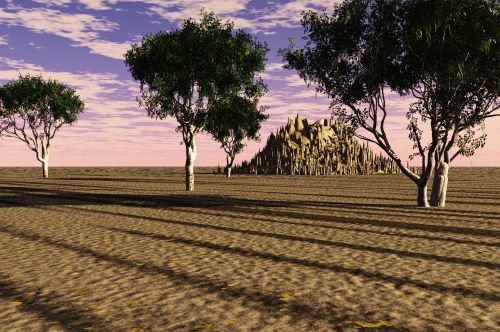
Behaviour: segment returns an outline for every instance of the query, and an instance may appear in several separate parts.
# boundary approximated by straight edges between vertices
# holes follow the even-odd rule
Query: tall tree
[[[498,10],[491,1],[469,0],[455,1],[471,5],[458,7],[467,11],[473,11],[473,3],[484,5],[477,15],[466,16],[464,26],[488,25],[481,39],[485,42],[483,47],[490,50],[480,55],[471,52],[465,59],[450,53],[464,46],[474,48],[468,37],[455,36],[466,33],[464,28],[450,30],[449,22],[457,22],[446,16],[456,12],[452,5],[433,8],[431,4],[448,2],[443,0],[434,1],[418,0],[349,0],[334,9],[333,14],[309,12],[304,14],[302,21],[308,40],[303,49],[295,49],[293,44],[286,49],[280,51],[288,68],[296,69],[308,84],[315,84],[318,91],[326,93],[332,100],[332,108],[334,115],[347,124],[356,136],[377,144],[418,187],[417,205],[430,207],[427,195],[427,188],[441,155],[459,142],[459,132],[466,132],[492,115],[498,108],[498,82],[494,83],[485,69],[489,66],[498,73],[498,56],[491,53],[498,36],[498,29],[493,28],[493,23],[498,21]],[[392,147],[385,128],[388,112],[385,95],[391,89],[398,92],[403,96],[413,95],[416,99],[407,113],[409,136],[415,143],[416,155],[422,159],[419,175],[406,166]],[[463,146],[478,147],[482,144],[481,138],[472,139],[462,136]],[[450,81],[453,72],[478,73],[479,80],[466,74],[460,80]],[[424,144],[422,122],[427,122],[431,140],[428,144]],[[447,41],[441,46],[434,66],[432,55],[440,37]],[[446,133],[450,128],[458,128],[455,138]],[[477,81],[489,76],[488,84],[481,86]],[[432,41],[420,39],[425,33]],[[459,148],[460,153],[467,153],[468,148]],[[445,75],[446,67],[453,68]],[[449,52],[444,51],[453,44]],[[481,16],[485,20],[477,20]]]
[[[26,143],[31,150],[35,152],[37,160],[42,163],[43,177],[48,178],[49,153],[50,144],[58,130],[65,124],[73,124],[84,108],[84,104],[74,90],[55,80],[45,80],[40,76],[20,75],[18,79],[11,81],[0,88],[0,134],[18,139]]]
[[[261,123],[269,117],[265,113],[266,107],[258,107],[258,99],[264,92],[265,86],[259,85],[259,91],[250,94],[252,97],[238,95],[232,96],[215,107],[211,113],[207,122],[207,130],[221,146],[226,154],[226,165],[225,172],[227,177],[230,177],[235,156],[242,151],[245,146],[244,140],[259,140],[258,133],[261,127]]]
[[[195,139],[197,134],[205,129],[210,112],[221,102],[243,90],[255,90],[258,83],[255,77],[256,73],[264,70],[265,55],[268,50],[266,45],[260,43],[248,34],[240,30],[233,32],[233,22],[223,22],[212,13],[201,12],[200,22],[189,19],[184,22],[181,28],[170,32],[160,32],[145,36],[140,45],[135,43],[125,56],[125,62],[134,79],[140,81],[141,91],[140,104],[146,108],[149,116],[160,119],[175,117],[178,123],[177,130],[181,132],[186,150],[186,191],[194,191],[194,162],[196,155]]]
[[[488,0],[437,0],[433,1],[413,0],[403,2],[401,18],[401,40],[402,48],[405,52],[401,53],[401,79],[391,85],[404,94],[410,94],[417,99],[409,111],[411,137],[418,149],[426,150],[434,147],[435,172],[431,200],[431,206],[445,206],[449,165],[459,155],[471,156],[476,149],[484,146],[486,137],[484,130],[485,119],[498,115],[500,88],[500,38],[499,2]],[[431,142],[427,144],[422,143],[421,128],[426,122],[430,124]]]

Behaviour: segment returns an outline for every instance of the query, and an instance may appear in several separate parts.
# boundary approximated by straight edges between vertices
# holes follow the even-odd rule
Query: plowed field
[[[358,331],[496,331],[500,323],[500,168],[455,168],[451,170],[448,203],[445,209],[425,209],[416,207],[416,187],[402,175],[336,176],[266,176],[236,175],[229,180],[205,168],[197,169],[195,193],[185,193],[182,169],[162,168],[51,168],[51,178],[42,180],[39,169],[3,168],[0,172],[0,331]]]

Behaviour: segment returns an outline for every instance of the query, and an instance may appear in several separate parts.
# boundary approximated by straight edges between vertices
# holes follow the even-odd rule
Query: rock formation
[[[330,120],[319,120],[310,125],[306,119],[302,119],[298,114],[294,121],[289,118],[287,125],[278,129],[276,133],[270,135],[263,150],[258,152],[250,162],[244,162],[235,170],[239,173],[263,174],[314,175],[319,175],[342,174],[340,175],[382,173],[401,173],[394,161],[379,154],[375,154],[367,145],[358,143],[357,139],[350,137],[344,126],[337,122]]]

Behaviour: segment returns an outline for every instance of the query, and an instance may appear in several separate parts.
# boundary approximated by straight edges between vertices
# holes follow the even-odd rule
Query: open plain
[[[413,331],[496,331],[500,322],[500,168],[455,168],[451,170],[447,207],[442,209],[423,209],[416,206],[416,186],[402,175],[334,176],[268,176],[236,175],[229,179],[212,173],[212,168],[197,168],[194,194],[184,192],[183,168],[51,168],[51,178],[42,180],[39,168],[2,168],[0,174],[0,331]]]

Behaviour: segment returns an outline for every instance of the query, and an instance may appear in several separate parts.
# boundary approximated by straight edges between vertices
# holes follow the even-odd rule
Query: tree
[[[417,204],[428,208],[427,187],[440,158],[460,142],[459,133],[469,132],[469,137],[463,136],[458,154],[470,152],[465,146],[476,148],[481,146],[484,139],[470,137],[470,132],[498,109],[498,83],[491,79],[498,73],[498,29],[493,28],[493,23],[498,21],[498,11],[490,1],[470,0],[453,1],[449,6],[443,5],[449,1],[401,0],[349,0],[336,7],[333,14],[309,12],[305,13],[302,19],[308,41],[302,49],[296,49],[293,44],[280,52],[286,62],[285,68],[298,70],[299,74],[309,84],[315,84],[318,91],[325,93],[332,99],[332,113],[349,126],[355,136],[372,142],[379,146],[418,187]],[[417,100],[411,106],[407,114],[409,135],[421,160],[421,167],[418,175],[406,166],[391,146],[385,127],[388,112],[385,95],[391,89],[403,96],[412,95]],[[487,25],[479,43],[491,39],[488,52],[452,54],[461,47],[475,48],[477,43],[471,44],[471,38],[463,36],[467,27]],[[473,13],[475,4],[485,5],[474,15],[459,23],[453,16],[461,10]],[[430,143],[424,144],[422,122],[429,124]],[[440,37],[447,42],[439,46],[435,59],[433,55]],[[461,72],[467,74],[455,81],[450,80]],[[478,82],[488,76],[488,83],[482,86]],[[437,175],[436,183],[445,179],[439,180],[442,173]],[[493,74],[484,70],[489,66]],[[474,73],[479,76],[473,77],[467,73]],[[475,20],[483,16],[484,20]],[[461,6],[453,7],[460,2]]]
[[[472,156],[475,150],[484,146],[486,137],[484,129],[486,119],[495,116],[499,108],[500,83],[499,12],[498,1],[482,0],[428,1],[414,0],[405,2],[402,7],[401,34],[401,42],[405,51],[401,55],[402,80],[393,82],[392,86],[404,94],[410,94],[417,99],[410,109],[407,117],[411,120],[410,135],[418,149],[428,149],[435,147],[434,157],[435,171],[431,200],[431,206],[445,206],[449,165],[459,155]],[[420,134],[421,128],[426,122],[430,124],[431,142],[425,145]]]
[[[45,80],[40,76],[20,75],[18,79],[11,81],[0,88],[0,113],[0,134],[18,139],[26,143],[31,150],[35,152],[37,158],[42,164],[44,178],[48,178],[49,151],[51,141],[62,125],[76,122],[78,115],[84,110],[84,104],[74,90],[55,80]]]
[[[181,131],[186,151],[186,191],[194,191],[194,162],[196,154],[195,138],[198,133],[204,130],[210,113],[222,101],[242,91],[254,91],[258,83],[255,79],[255,74],[264,70],[265,55],[268,50],[266,45],[260,43],[241,30],[233,32],[233,23],[229,22],[223,23],[211,13],[201,12],[199,23],[189,19],[184,22],[181,28],[170,32],[160,32],[145,36],[140,45],[134,44],[125,56],[125,62],[134,79],[140,81],[141,90],[140,105],[144,106],[151,117],[162,119],[170,116],[176,118],[178,124],[177,131]]]
[[[207,130],[221,146],[226,154],[226,165],[225,172],[227,177],[230,177],[233,164],[236,155],[242,151],[245,146],[244,139],[259,140],[258,133],[261,127],[261,123],[269,117],[264,112],[266,107],[258,107],[258,98],[264,93],[264,86],[262,86],[262,93],[260,92],[252,98],[247,98],[237,95],[231,97],[224,101],[214,108],[207,123]]]

